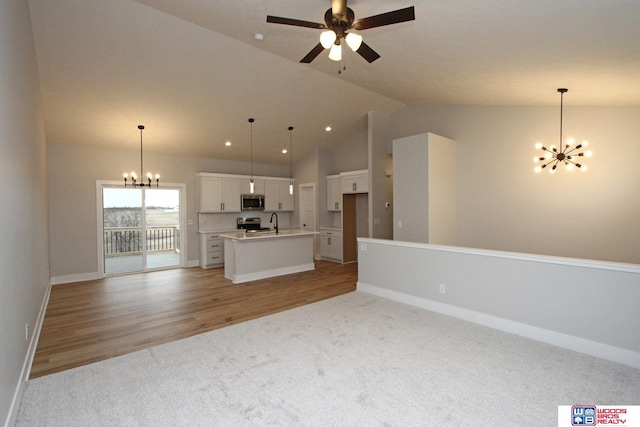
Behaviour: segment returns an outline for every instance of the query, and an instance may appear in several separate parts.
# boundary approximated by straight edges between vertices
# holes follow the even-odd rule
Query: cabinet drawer
[[[337,238],[342,238],[342,231],[340,230],[332,230],[320,229],[320,235],[323,236]]]
[[[216,240],[218,241],[211,241],[207,242],[207,253],[210,253],[223,250],[223,243],[221,239]]]
[[[222,238],[217,234],[206,234],[206,240],[207,242],[218,241],[222,241]]]
[[[206,259],[206,265],[210,265],[223,264],[224,262],[224,256],[222,252],[217,252],[215,253],[208,253]]]

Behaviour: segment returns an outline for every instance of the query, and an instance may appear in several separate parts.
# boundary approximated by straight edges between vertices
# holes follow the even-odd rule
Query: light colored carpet
[[[558,404],[640,404],[640,370],[550,346],[356,291],[342,296],[116,358],[29,381],[24,394],[17,421],[18,426],[245,426],[255,425],[338,426],[474,426],[557,425]]]

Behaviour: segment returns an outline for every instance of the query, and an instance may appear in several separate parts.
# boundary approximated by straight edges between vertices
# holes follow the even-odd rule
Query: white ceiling
[[[253,116],[254,161],[287,164],[290,158],[279,151],[289,146],[288,126],[295,126],[292,136],[294,160],[315,146],[334,146],[366,130],[366,113],[371,110],[389,114],[409,104],[501,105],[559,105],[558,87],[567,87],[565,106],[640,106],[640,3],[636,0],[448,0],[351,0],[348,4],[360,18],[415,5],[416,21],[361,31],[365,41],[382,56],[370,64],[353,52],[344,53],[346,70],[338,75],[338,64],[321,53],[310,65],[297,62],[318,43],[319,30],[266,23],[267,14],[321,23],[330,0],[233,0],[29,0],[44,104],[48,141],[55,143],[88,144],[134,150],[139,146],[138,124],[144,124],[144,150],[248,161],[251,129],[247,119]],[[264,40],[255,40],[254,33],[264,34]],[[333,127],[331,134],[324,131],[326,124]],[[233,141],[230,149],[223,145],[226,140]]]

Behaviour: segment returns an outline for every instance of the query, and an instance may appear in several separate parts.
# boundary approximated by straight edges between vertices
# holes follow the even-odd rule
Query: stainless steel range
[[[237,229],[241,230],[245,230],[247,232],[254,232],[267,231],[271,228],[261,226],[261,219],[258,217],[244,218],[237,218]]]

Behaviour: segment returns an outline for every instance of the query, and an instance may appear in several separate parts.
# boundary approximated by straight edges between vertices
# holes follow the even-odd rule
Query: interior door
[[[300,211],[301,213],[300,222],[301,228],[306,230],[315,231],[316,229],[315,194],[315,188],[311,185],[306,186],[302,185],[300,189],[301,199],[301,207]]]
[[[302,184],[299,188],[300,200],[299,204],[300,210],[300,215],[299,219],[300,223],[300,228],[309,231],[316,231],[316,218],[315,195],[315,186],[312,184]],[[319,250],[318,246],[319,242],[316,235],[314,238],[314,259],[319,258]]]

